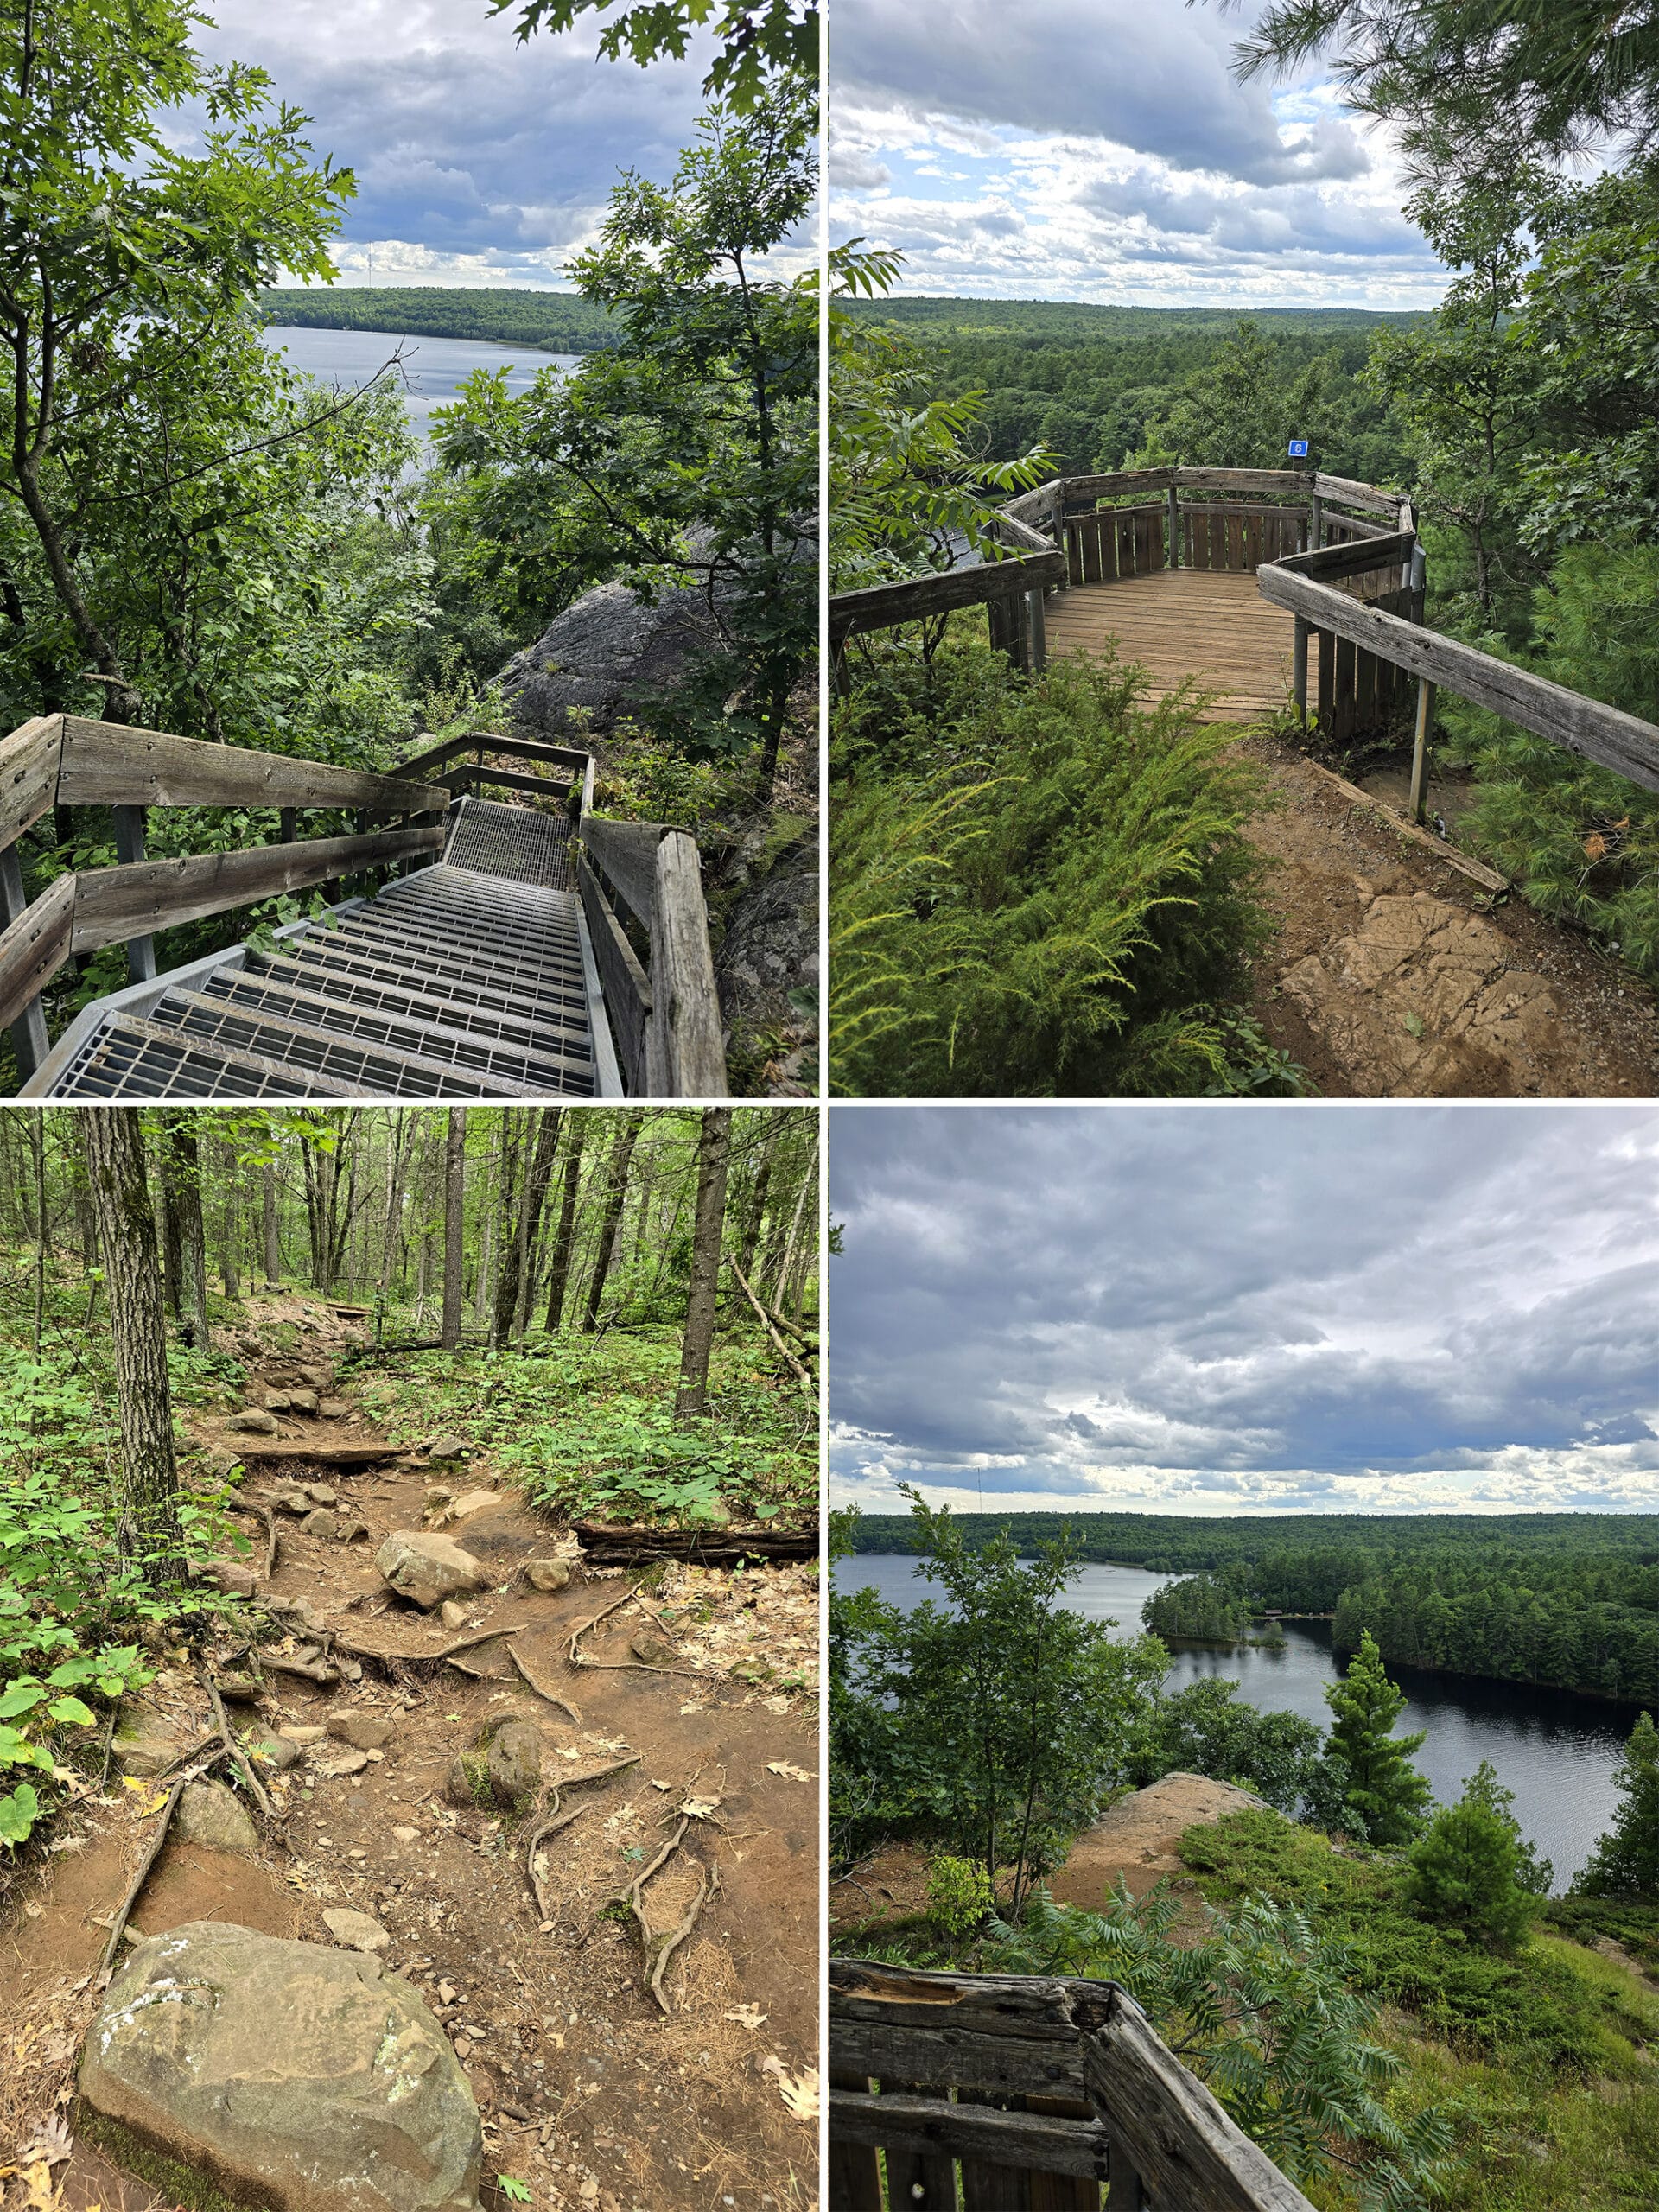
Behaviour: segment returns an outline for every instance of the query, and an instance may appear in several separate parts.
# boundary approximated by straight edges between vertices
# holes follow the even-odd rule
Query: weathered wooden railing
[[[833,595],[829,605],[831,658],[838,688],[846,690],[845,645],[853,635],[940,616],[969,606],[986,605],[992,639],[1020,667],[1039,671],[1046,661],[1043,594],[1072,586],[1116,582],[1173,568],[1248,572],[1293,553],[1412,526],[1409,505],[1395,495],[1320,472],[1163,467],[1052,480],[1010,499],[997,512],[996,532],[1001,555],[972,565]]]
[[[577,880],[617,1052],[629,1092],[652,1096],[720,1096],[727,1093],[721,1016],[696,841],[687,831],[658,823],[585,816],[582,821]],[[616,899],[634,919],[645,946],[643,962],[616,907]]]
[[[1416,677],[1418,693],[1411,794],[1412,811],[1422,819],[1427,786],[1428,740],[1438,690],[1444,688],[1515,725],[1613,770],[1643,788],[1659,791],[1659,728],[1424,626],[1421,619],[1422,566],[1414,534],[1408,530],[1351,545],[1325,548],[1260,568],[1256,581],[1262,595],[1295,617],[1292,685],[1299,704],[1306,709],[1309,639],[1317,636],[1323,696],[1326,665],[1333,667],[1335,691],[1341,693],[1345,666],[1352,668],[1357,686],[1365,667],[1385,671],[1392,687]],[[1363,598],[1351,588],[1363,575],[1396,575],[1405,568],[1410,590]],[[1401,602],[1414,596],[1414,612]]]
[[[32,1075],[49,1049],[40,993],[71,957],[112,944],[127,944],[133,981],[154,978],[153,932],[269,898],[431,855],[442,846],[448,791],[431,785],[65,715],[51,715],[28,722],[0,742],[0,1025],[10,1026],[19,1069]],[[27,904],[17,841],[54,809],[112,808],[119,864],[80,874],[61,874]],[[145,855],[144,810],[158,805],[276,809],[281,842],[267,846],[151,861]],[[359,834],[296,840],[297,817],[302,810],[356,811]],[[400,827],[373,831],[369,817],[397,817]]]
[[[829,2212],[899,2212],[912,2206],[955,2212],[958,2201],[973,2212],[1101,2212],[1103,2188],[1108,2212],[1313,2212],[1306,2198],[1233,2122],[1209,2090],[1171,2054],[1132,1999],[1115,1984],[1076,1979],[953,1975],[831,1960]]]

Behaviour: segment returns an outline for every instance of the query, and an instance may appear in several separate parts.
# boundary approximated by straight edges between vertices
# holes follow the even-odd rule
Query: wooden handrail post
[[[1055,480],[1050,510],[1050,530],[1056,550],[1065,555],[1066,549],[1065,522],[1066,499],[1065,480],[1062,478]],[[1070,588],[1069,562],[1067,572],[1061,583],[1060,588]]]
[[[1319,550],[1323,546],[1324,539],[1323,499],[1316,490],[1311,496],[1310,512],[1310,550]]]
[[[1293,696],[1300,714],[1305,718],[1308,709],[1308,668],[1310,626],[1304,618],[1296,615],[1294,619],[1293,658]]]
[[[142,806],[118,804],[112,808],[117,856],[121,864],[143,861],[147,857],[144,810]],[[154,981],[157,974],[153,936],[145,933],[130,939],[127,945],[129,982],[135,983]]]
[[[1166,493],[1166,565],[1172,569],[1179,568],[1179,526],[1180,514],[1177,486],[1172,481]]]
[[[721,1014],[696,842],[688,833],[669,828],[656,846],[651,941],[650,986],[652,1006],[646,1043],[646,1092],[651,1097],[722,1097],[728,1095]]]
[[[30,1000],[10,1025],[10,1032],[20,1072],[25,1080],[33,1075],[48,1055],[49,1044],[41,999],[38,995]],[[0,855],[0,926],[8,929],[23,915],[27,903],[16,842],[12,842]]]
[[[1040,673],[1046,669],[1047,657],[1043,593],[1039,590],[1027,594],[1030,636],[1029,666],[1032,673]]]
[[[1426,818],[1428,772],[1428,739],[1435,708],[1436,685],[1427,678],[1419,678],[1415,728],[1410,789],[1410,808],[1413,818],[1421,824]]]

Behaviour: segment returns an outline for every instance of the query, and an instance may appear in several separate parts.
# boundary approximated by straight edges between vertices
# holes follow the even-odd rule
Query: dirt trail
[[[345,1743],[324,1737],[271,1784],[288,1815],[251,1858],[171,1840],[132,1913],[145,1935],[193,1918],[219,1918],[326,1944],[325,1910],[365,1911],[390,1934],[385,1961],[423,1989],[462,2057],[486,2122],[486,2205],[505,2212],[498,2171],[528,2183],[537,2212],[668,2212],[668,2207],[804,2209],[815,2200],[816,2124],[792,2113],[784,2094],[817,2063],[817,1755],[811,1692],[778,1686],[817,1676],[816,1587],[800,1568],[733,1573],[672,1567],[650,1601],[687,1656],[719,1672],[656,1674],[629,1663],[631,1640],[659,1627],[633,1603],[614,1613],[582,1647],[613,1669],[568,1664],[567,1639],[626,1586],[620,1571],[579,1570],[564,1591],[538,1592],[515,1570],[552,1550],[556,1531],[512,1492],[444,1531],[489,1565],[494,1586],[466,1601],[467,1627],[453,1631],[388,1594],[372,1559],[385,1532],[419,1528],[428,1485],[490,1486],[488,1462],[474,1457],[462,1476],[405,1461],[354,1476],[331,1470],[327,1450],[372,1433],[356,1411],[347,1421],[283,1421],[283,1438],[316,1440],[316,1471],[370,1530],[367,1541],[329,1541],[278,1511],[280,1556],[270,1593],[302,1600],[351,1641],[418,1656],[473,1630],[504,1624],[537,1679],[580,1708],[579,1726],[528,1690],[499,1642],[464,1654],[474,1680],[449,1666],[364,1664],[361,1682],[327,1688],[270,1672],[260,1713],[269,1729],[320,1729],[341,1712],[391,1719],[385,1750],[354,1762]],[[115,1782],[69,1819],[0,1946],[9,2018],[0,2024],[0,2124],[32,2126],[66,2105],[79,2038],[98,2002],[92,1976],[106,1928],[153,1827],[154,1787],[136,1792]],[[551,1751],[547,1768],[577,1774],[633,1751],[639,1764],[564,1801],[582,1813],[545,1847],[553,1924],[543,1927],[525,1874],[530,1817],[446,1800],[448,1770],[486,1723],[509,1714],[536,1719]],[[664,2019],[644,1986],[639,1931],[600,1914],[668,1837],[687,1795],[720,1802],[645,1894],[653,1929],[675,1926],[703,1871],[717,1867],[720,1883],[666,1976],[672,2012]],[[81,2148],[55,2171],[67,2208],[141,2212],[151,2195]],[[207,1712],[194,1667],[166,1669],[147,1699],[199,1731]],[[295,1358],[327,1364],[351,1332],[324,1316]],[[251,1505],[298,1475],[289,1463],[265,1481],[252,1457],[240,1496]],[[250,1396],[296,1378],[291,1363],[274,1356],[249,1375]],[[250,1446],[215,1416],[190,1423],[205,1446]]]
[[[1325,1096],[1649,1096],[1659,1092],[1659,999],[1616,959],[1537,914],[1516,894],[1499,899],[1393,827],[1383,805],[1359,803],[1338,781],[1281,741],[1255,733],[1243,748],[1266,768],[1278,805],[1252,824],[1252,840],[1277,862],[1265,890],[1278,937],[1256,963],[1253,1009],[1274,1041],[1305,1066]]]

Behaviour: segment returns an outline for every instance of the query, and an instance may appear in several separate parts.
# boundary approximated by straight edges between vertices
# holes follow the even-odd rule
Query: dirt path
[[[1253,1008],[1275,1044],[1290,1052],[1326,1096],[1649,1096],[1659,1092],[1659,999],[1615,958],[1538,915],[1517,896],[1495,896],[1391,826],[1383,807],[1357,802],[1338,780],[1277,740],[1252,734],[1243,747],[1267,769],[1278,806],[1252,825],[1253,840],[1277,862],[1265,893],[1279,933],[1256,965]]]
[[[391,1937],[385,1961],[422,1988],[462,2057],[486,2122],[486,2204],[505,2212],[498,2172],[525,2181],[541,2212],[667,2212],[667,2208],[768,2208],[800,2212],[815,2199],[816,2121],[794,2113],[785,2096],[817,2063],[817,1593],[805,1571],[668,1568],[648,1601],[620,1608],[583,1645],[607,1667],[569,1665],[569,1635],[628,1586],[620,1571],[578,1570],[565,1590],[538,1592],[515,1570],[551,1553],[558,1532],[508,1490],[445,1531],[488,1564],[495,1586],[466,1603],[466,1627],[450,1630],[387,1593],[372,1555],[390,1529],[419,1528],[429,1485],[493,1489],[487,1462],[474,1459],[460,1478],[408,1459],[363,1475],[330,1470],[328,1447],[371,1435],[356,1413],[340,1421],[283,1421],[283,1437],[316,1442],[319,1478],[369,1528],[367,1541],[332,1541],[279,1511],[280,1558],[270,1593],[304,1603],[335,1633],[411,1656],[330,1688],[271,1672],[259,1715],[270,1730],[325,1730],[331,1716],[389,1721],[385,1747],[364,1754],[325,1734],[271,1783],[287,1815],[252,1857],[172,1840],[132,1914],[145,1935],[195,1918],[224,1918],[283,1936],[333,1942],[322,1913],[342,1906],[371,1915]],[[27,2128],[66,2106],[78,2044],[98,2000],[93,1970],[106,1927],[153,1827],[154,1789],[112,1786],[80,1803],[0,1943],[9,2016],[0,2026],[0,2122]],[[637,1765],[565,1801],[582,1811],[545,1849],[551,1925],[542,1923],[525,1873],[529,1818],[450,1797],[452,1763],[505,1714],[537,1721],[555,1779],[638,1753]],[[714,1868],[720,1883],[669,1971],[666,2019],[645,1988],[638,1930],[601,1914],[668,1837],[688,1796],[719,1802],[645,1894],[652,1928],[672,1929]],[[81,2149],[55,2172],[66,2207],[142,2212],[150,2194]],[[477,1678],[417,1660],[464,1633],[499,1624],[537,1679],[581,1710],[578,1726],[528,1690],[499,1641],[464,1655]],[[162,1717],[194,1734],[207,1718],[195,1665],[167,1668],[146,1698]],[[689,1673],[653,1673],[630,1663],[632,1638],[667,1633]],[[346,1336],[322,1319],[294,1358],[327,1370]],[[267,1481],[253,1460],[240,1496],[253,1504],[308,1472],[288,1465]],[[299,1379],[291,1361],[272,1356],[250,1374],[250,1396]],[[191,1424],[206,1447],[233,1446],[222,1414]],[[272,1649],[292,1656],[316,1639],[302,1628]]]

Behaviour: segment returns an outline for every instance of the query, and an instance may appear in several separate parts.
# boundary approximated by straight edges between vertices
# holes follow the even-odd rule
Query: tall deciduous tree
[[[573,28],[581,17],[618,11],[605,26],[600,42],[600,54],[613,60],[626,55],[642,66],[664,55],[683,58],[696,29],[710,23],[721,44],[703,87],[707,92],[726,93],[742,111],[753,105],[769,75],[787,72],[804,80],[816,78],[818,69],[820,10],[817,0],[492,0],[492,15],[518,10],[518,37],[522,41],[541,29],[556,34]]]
[[[677,1421],[684,1422],[702,1415],[706,1409],[709,1370],[715,1327],[733,1111],[728,1108],[703,1109],[698,1152],[698,1171],[690,1274],[675,1412]]]
[[[122,1471],[118,1526],[120,1553],[156,1586],[175,1581],[181,1572],[181,1546],[162,1280],[140,1114],[130,1108],[86,1108],[76,1116],[104,1255],[122,1435]]]
[[[583,1322],[584,1333],[592,1333],[596,1329],[601,1299],[613,1260],[626,1192],[630,1165],[641,1126],[640,1116],[633,1112],[624,1112],[618,1125],[610,1155],[595,1255],[589,1281]]]
[[[582,1159],[588,1127],[588,1115],[578,1112],[571,1117],[571,1135],[564,1163],[558,1221],[550,1262],[549,1292],[543,1325],[550,1335],[560,1329],[569,1279]]]
[[[462,1312],[465,1260],[464,1230],[465,1151],[467,1109],[462,1106],[448,1109],[444,1163],[444,1205],[445,1249],[442,1331],[442,1345],[453,1350],[460,1344]]]
[[[207,1253],[201,1192],[200,1148],[193,1111],[170,1109],[166,1113],[162,1163],[162,1181],[168,1225],[167,1259],[170,1274],[168,1305],[179,1316],[188,1343],[204,1353],[213,1349],[207,1301]]]

